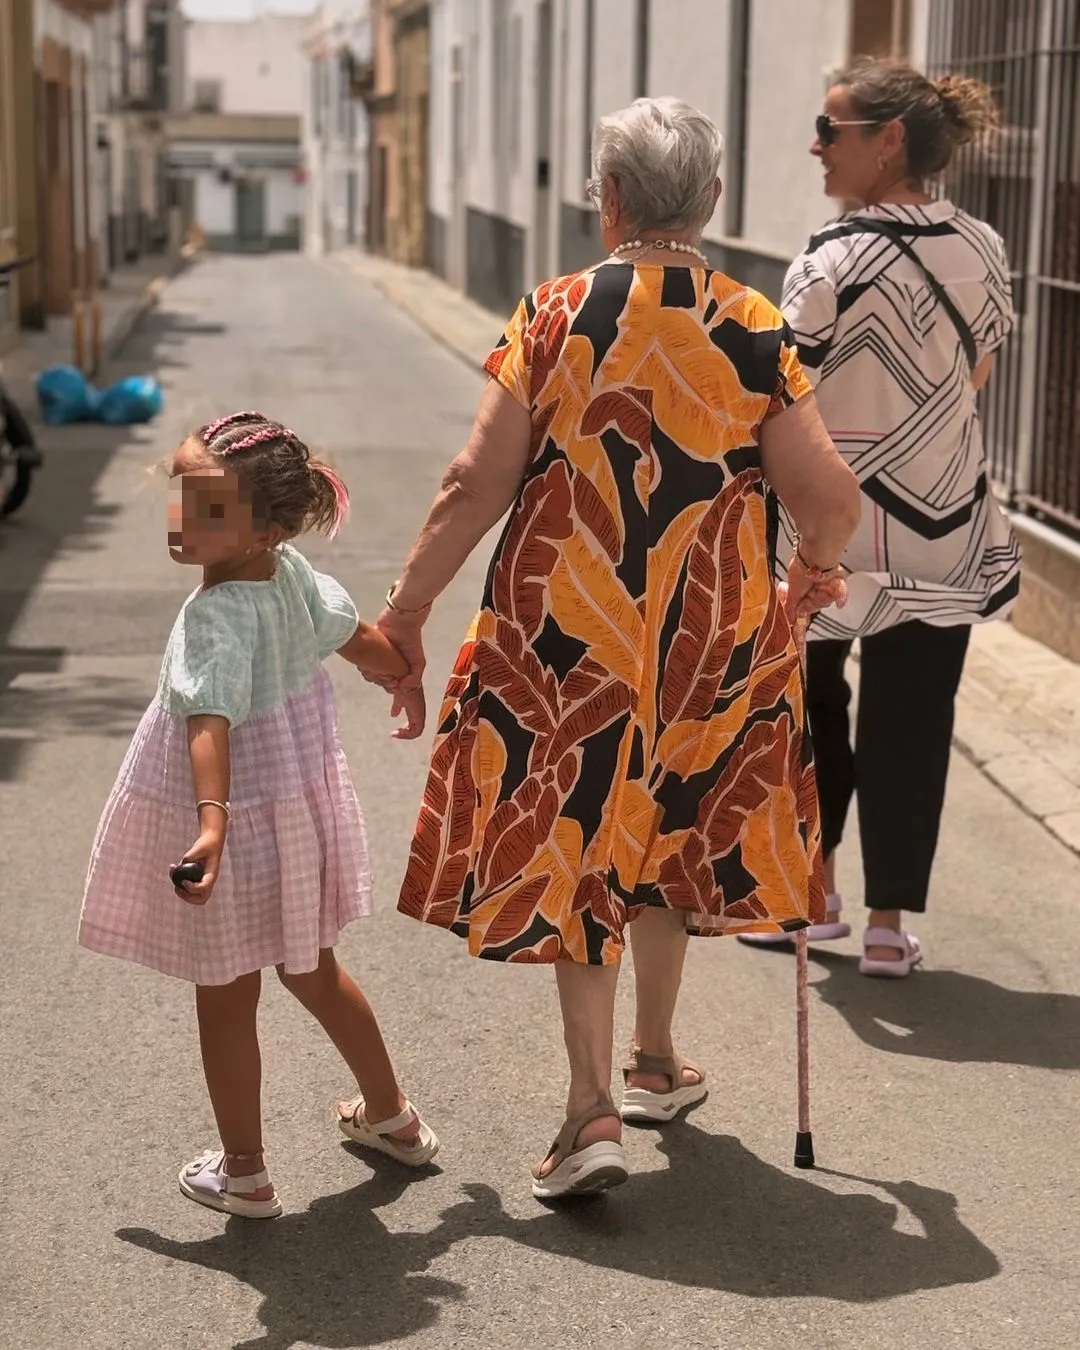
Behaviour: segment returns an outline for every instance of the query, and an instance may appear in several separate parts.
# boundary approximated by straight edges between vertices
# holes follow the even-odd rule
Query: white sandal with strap
[[[595,1120],[608,1117],[619,1118],[613,1103],[609,1100],[598,1104],[575,1118],[564,1123],[544,1162],[553,1161],[554,1165],[545,1173],[541,1174],[540,1166],[533,1171],[532,1192],[537,1199],[550,1199],[595,1194],[625,1183],[630,1176],[622,1144],[615,1141],[601,1141],[578,1149],[574,1148],[577,1137],[585,1126]]]
[[[276,1193],[270,1198],[258,1200],[248,1198],[255,1192],[271,1185],[269,1174],[265,1168],[254,1174],[246,1176],[233,1176],[226,1172],[226,1153],[222,1150],[208,1150],[181,1169],[178,1179],[181,1192],[188,1198],[203,1206],[232,1215],[255,1219],[275,1218],[283,1212],[281,1202]]]
[[[859,963],[859,973],[865,976],[891,978],[906,978],[923,959],[922,951],[917,938],[905,931],[897,932],[883,927],[871,927],[866,930],[863,940],[864,954]],[[870,947],[883,947],[893,949],[903,953],[898,960],[872,960],[865,953]]]
[[[365,1104],[364,1097],[360,1095],[338,1108],[338,1122],[342,1133],[354,1143],[377,1150],[408,1166],[419,1167],[429,1162],[439,1151],[439,1141],[434,1132],[421,1118],[411,1102],[407,1101],[404,1110],[391,1118],[372,1124],[364,1117]],[[393,1134],[416,1120],[419,1124],[419,1132],[413,1141],[394,1138]]]
[[[673,1119],[678,1112],[704,1099],[709,1091],[704,1071],[686,1061],[677,1061],[674,1057],[648,1055],[634,1048],[623,1070],[625,1084],[620,1112],[623,1121],[633,1123],[642,1121],[663,1122]],[[640,1087],[629,1087],[629,1077],[633,1073],[667,1078],[670,1085],[668,1092],[660,1092]],[[697,1083],[684,1083],[681,1078],[686,1069],[698,1075]]]

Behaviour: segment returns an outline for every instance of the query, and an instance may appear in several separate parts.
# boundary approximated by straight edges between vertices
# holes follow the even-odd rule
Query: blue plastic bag
[[[79,422],[99,421],[112,425],[126,425],[147,422],[159,414],[163,405],[163,392],[159,383],[150,376],[126,377],[103,392],[94,387],[78,369],[72,366],[55,366],[42,371],[37,380],[37,392],[44,421],[51,425]]]
[[[48,425],[60,425],[68,423],[96,420],[99,414],[101,395],[78,369],[68,364],[48,368],[39,375],[36,384],[42,416]]]
[[[163,394],[160,384],[149,375],[125,378],[109,388],[101,394],[98,414],[101,421],[113,425],[125,425],[151,421],[163,408]]]

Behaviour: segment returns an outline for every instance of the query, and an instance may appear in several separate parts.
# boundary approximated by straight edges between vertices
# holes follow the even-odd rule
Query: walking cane
[[[796,1017],[797,1039],[797,1130],[793,1165],[798,1169],[814,1169],[815,1161],[810,1116],[809,1018],[808,995],[808,948],[807,931],[805,927],[796,934]],[[794,630],[800,661],[805,672],[807,616],[795,620]]]

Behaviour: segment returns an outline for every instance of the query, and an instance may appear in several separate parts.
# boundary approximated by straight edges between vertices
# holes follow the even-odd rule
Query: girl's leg
[[[337,962],[333,948],[321,949],[317,968],[310,972],[291,974],[278,967],[278,974],[283,984],[319,1022],[355,1076],[364,1099],[366,1120],[371,1124],[387,1120],[405,1110],[406,1100],[398,1083],[375,1016],[366,998],[353,979]],[[417,1136],[421,1125],[417,1119],[391,1136],[407,1141]]]
[[[634,1044],[642,1053],[663,1057],[673,1056],[672,1024],[683,971],[688,939],[683,914],[665,908],[647,907],[641,911],[629,926],[630,940],[634,964],[636,1007]],[[683,1082],[669,1084],[665,1078],[655,1075],[631,1073],[627,1085],[663,1093],[686,1084],[700,1082],[700,1073],[686,1065],[682,1073]]]
[[[970,638],[970,626],[938,628],[914,620],[863,640],[856,747],[859,815],[863,850],[866,905],[871,910],[870,925],[901,931],[902,911],[925,912],[947,781],[956,696]],[[866,952],[872,960],[898,960],[903,954],[894,949],[873,947]]]
[[[562,1014],[564,1038],[570,1065],[570,1083],[566,1113],[569,1120],[598,1104],[611,1104],[611,1114],[588,1123],[579,1133],[574,1146],[580,1149],[605,1140],[618,1142],[621,1138],[621,1122],[611,1097],[615,996],[620,964],[589,965],[563,960],[555,963],[555,972]],[[552,1165],[550,1161],[541,1166],[540,1174],[545,1175]]]
[[[853,643],[841,639],[808,642],[806,679],[808,717],[814,754],[821,820],[822,848],[824,856],[826,889],[830,897],[837,894],[835,853],[840,843],[855,787],[855,757],[851,742],[849,708],[852,693],[845,676],[845,668]],[[829,922],[837,917],[830,912]]]
[[[196,986],[196,1005],[204,1073],[226,1159],[225,1171],[234,1176],[252,1175],[264,1169],[261,1112],[261,1057],[257,1034],[257,1010],[261,988],[261,972],[255,971],[223,986]],[[273,1198],[272,1185],[248,1195],[252,1201]]]

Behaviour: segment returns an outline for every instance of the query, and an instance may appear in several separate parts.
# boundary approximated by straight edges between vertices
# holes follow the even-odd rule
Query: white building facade
[[[481,302],[506,310],[516,295],[551,275],[576,269],[600,257],[596,215],[585,197],[591,129],[598,117],[644,95],[676,95],[713,117],[725,135],[724,196],[705,237],[713,261],[775,297],[785,267],[810,233],[834,212],[822,194],[820,169],[807,153],[829,75],[870,41],[887,47],[903,27],[908,53],[917,61],[928,0],[433,0],[431,8],[432,87],[430,116],[429,265]]]
[[[372,57],[370,15],[367,0],[324,0],[309,21],[304,37],[305,79],[302,141],[306,191],[305,248],[313,256],[364,241],[365,202],[367,198],[368,120],[359,92],[369,77]]]
[[[212,250],[253,251],[300,248],[302,234],[303,190],[300,133],[304,96],[303,18],[271,13],[246,22],[208,20],[188,23],[186,50],[186,108],[169,119],[170,169],[186,187],[192,217]]]

